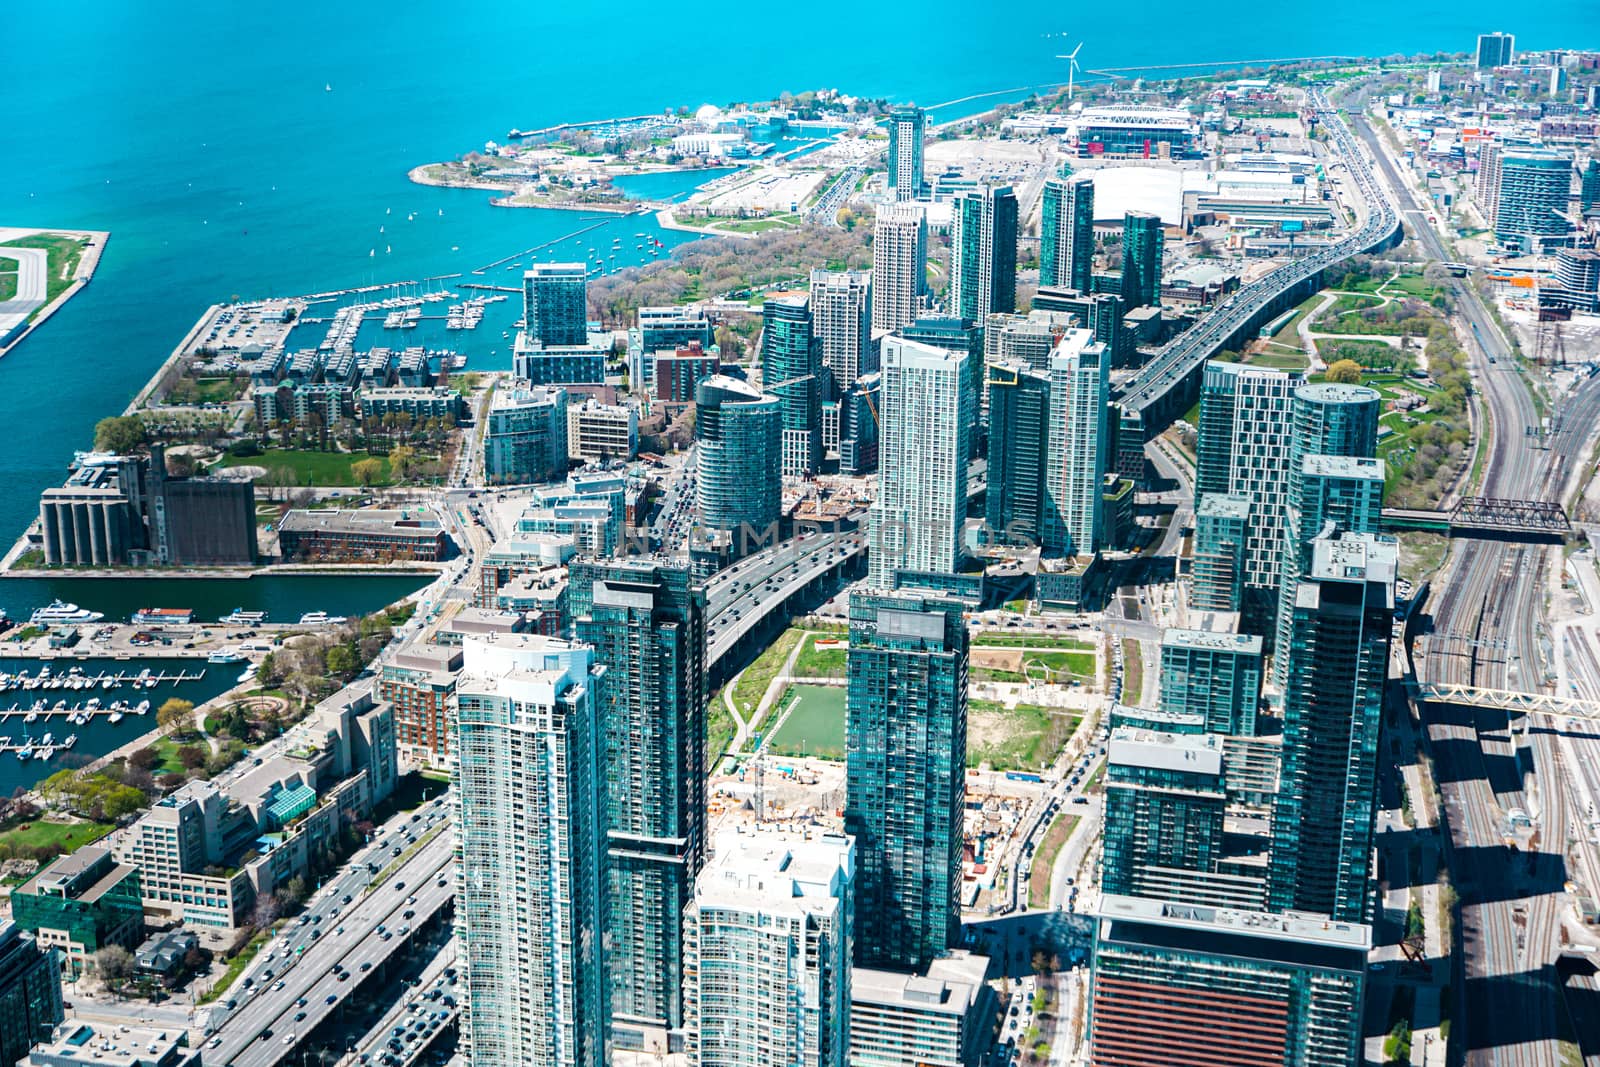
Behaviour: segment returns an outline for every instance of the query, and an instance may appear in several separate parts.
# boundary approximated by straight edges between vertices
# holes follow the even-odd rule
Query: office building
[[[884,340],[882,368],[880,473],[879,490],[869,516],[869,581],[874,588],[894,589],[897,570],[954,573],[961,552],[960,533],[966,509],[967,465],[973,428],[968,417],[974,406],[969,391],[968,353],[935,347],[893,336]]]
[[[990,544],[1022,547],[1038,544],[1042,533],[1045,502],[1044,487],[1049,447],[1051,378],[1019,362],[1000,362],[986,366],[989,404],[988,478],[985,503],[986,541]]]
[[[574,346],[587,344],[587,265],[582,263],[534,263],[523,275],[525,331],[531,341],[541,346]]]
[[[1043,512],[1043,545],[1046,551],[1064,555],[1091,554],[1098,550],[1105,475],[1108,461],[1108,413],[1110,374],[1109,350],[1105,345],[1092,341],[1089,331],[1080,329],[1066,332],[1051,356],[1050,418]]]
[[[1499,32],[1479,35],[1477,39],[1476,62],[1476,69],[1480,71],[1490,70],[1511,64],[1514,56],[1514,35]]]
[[[337,509],[291,510],[280,520],[278,530],[280,555],[285,560],[383,562],[399,560],[442,561],[448,558],[451,544],[436,515],[429,509],[418,507],[398,510],[349,510]]]
[[[1040,231],[1039,287],[1067,287],[1082,293],[1091,293],[1095,244],[1094,221],[1094,185],[1092,173],[1047,179],[1044,186]]]
[[[821,425],[822,369],[814,337],[811,310],[807,297],[783,297],[766,300],[763,311],[762,352],[762,378],[764,391],[779,398],[783,411],[783,453],[782,474],[786,477],[802,477],[818,472],[821,459]]]
[[[1016,198],[1009,186],[985,183],[980,188],[963,192],[954,199],[951,225],[951,261],[948,303],[953,315],[981,322],[992,312],[1015,312],[1018,207]]]
[[[605,1064],[608,1012],[603,944],[604,798],[606,788],[598,694],[609,679],[590,648],[540,636],[513,634],[467,640],[457,699],[457,750],[452,777],[453,814],[460,861],[456,907],[465,979],[462,1037],[474,1065],[596,1067]]]
[[[872,277],[869,272],[849,270],[843,271],[812,270],[810,278],[810,304],[813,338],[818,348],[822,368],[826,371],[827,399],[834,400],[851,387],[859,375],[877,370],[877,348],[872,342]]]
[[[1164,243],[1164,233],[1160,216],[1144,211],[1130,211],[1125,216],[1123,228],[1121,294],[1128,310],[1146,306],[1158,306],[1161,301],[1161,286]]]
[[[990,1044],[998,1004],[993,990],[985,981],[990,959],[959,949],[930,962],[926,969],[913,972],[856,967],[852,973],[850,1025],[851,1036],[850,1067],[978,1067]]]
[[[1397,547],[1392,538],[1371,534],[1329,533],[1313,541],[1309,566],[1295,589],[1288,647],[1278,652],[1289,660],[1283,700],[1282,783],[1274,808],[1270,908],[1316,912],[1344,922],[1365,922],[1371,911],[1370,877],[1377,780],[1377,753],[1394,605]]]
[[[1367,953],[1371,946],[1371,929],[1363,925],[1107,894],[1099,911],[1090,980],[1089,1063],[1095,1067],[1158,1067],[1194,1063],[1196,1050],[1203,1049],[1206,1063],[1345,1067],[1362,1062],[1362,1014]]]
[[[41,947],[14,922],[0,919],[0,1062],[10,1064],[21,1060],[37,1042],[49,1040],[53,1027],[64,1019],[60,964],[54,952]]]
[[[1206,364],[1202,383],[1196,483],[1196,492],[1203,508],[1206,495],[1221,493],[1250,501],[1240,580],[1242,631],[1269,633],[1273,624],[1280,583],[1287,515],[1288,457],[1292,447],[1291,401],[1301,379],[1282,371],[1252,368],[1247,365],[1212,361]]]
[[[780,517],[781,499],[782,403],[775,397],[765,395],[744,381],[720,376],[701,381],[696,392],[696,472],[697,518],[701,528],[729,535],[733,557],[741,558],[757,539],[765,540]]]
[[[139,873],[133,865],[118,863],[108,849],[85,845],[70,854],[57,858],[21,885],[12,890],[10,898],[12,919],[33,937],[40,948],[59,950],[63,964],[75,980],[97,950],[115,943],[131,950],[142,938],[144,922]]]
[[[960,602],[880,594],[854,594],[850,600],[850,629],[847,662],[847,747],[845,828],[857,844],[856,961],[864,966],[912,969],[924,967],[948,948],[958,926],[967,734],[968,634]]]
[[[922,210],[908,204],[887,204],[878,212],[874,225],[872,280],[873,291],[871,328],[874,335],[890,332],[912,323],[919,312],[926,287],[926,220]]]
[[[1263,679],[1263,639],[1259,636],[1212,630],[1170,628],[1163,632],[1160,656],[1160,707],[1166,713],[1198,717],[1207,732],[1230,735],[1254,735]]]
[[[706,710],[705,593],[681,566],[642,561],[618,562],[578,561],[571,566],[569,595],[576,639],[594,646],[597,663],[608,671],[600,707],[606,762],[609,875],[608,966],[617,1041],[625,1045],[683,1027],[682,915],[705,857],[706,766],[705,722]]]
[[[888,189],[894,201],[914,200],[924,195],[924,142],[926,115],[922,108],[908,105],[892,107],[888,115],[889,146],[888,151]]]
[[[713,857],[701,872],[685,914],[685,1051],[692,1067],[845,1067],[850,1044],[852,892],[856,861],[852,839],[838,833],[804,833],[759,827],[754,832],[736,828],[717,835]]]
[[[612,461],[633,459],[638,450],[637,408],[622,404],[604,404],[591,396],[580,403],[567,406],[566,442],[568,459],[575,462],[604,464]]]
[[[565,476],[568,463],[567,430],[567,393],[561,388],[544,386],[524,387],[515,384],[495,391],[485,423],[484,447],[484,478],[488,485],[524,484],[557,480]]]
[[[641,394],[654,385],[654,361],[658,354],[675,353],[698,344],[703,351],[710,352],[715,344],[714,325],[703,308],[696,306],[641,306],[637,313],[637,325],[629,330],[626,357],[630,388]]]

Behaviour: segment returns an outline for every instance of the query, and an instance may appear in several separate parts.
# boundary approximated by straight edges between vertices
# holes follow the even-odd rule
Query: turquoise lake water
[[[1525,48],[1600,45],[1594,0],[1550,0],[1507,19],[1503,6],[1470,0],[1424,16],[1361,0],[1308,14],[1296,5],[1271,5],[1191,24],[1192,6],[1161,2],[1071,7],[1027,1],[996,12],[956,0],[927,0],[911,14],[881,11],[853,20],[753,20],[748,5],[713,0],[692,8],[623,0],[599,9],[583,4],[331,5],[315,13],[275,6],[91,0],[80,4],[10,4],[0,161],[0,224],[110,230],[112,238],[92,284],[0,363],[0,424],[9,430],[0,455],[0,543],[8,543],[36,512],[38,491],[60,480],[73,450],[89,446],[95,420],[119,412],[209,304],[231,298],[296,293],[466,271],[587,226],[575,212],[493,208],[485,191],[421,188],[406,180],[407,169],[503,139],[507,130],[712,102],[720,105],[822,86],[930,105],[985,91],[1059,82],[1064,72],[1054,55],[1082,39],[1084,67],[1471,48],[1477,33],[1504,28]],[[508,367],[512,300],[501,305],[467,344],[475,367]],[[631,236],[654,222],[628,217],[565,241],[578,254],[624,237],[619,263],[644,260]],[[689,238],[663,232],[669,248]]]

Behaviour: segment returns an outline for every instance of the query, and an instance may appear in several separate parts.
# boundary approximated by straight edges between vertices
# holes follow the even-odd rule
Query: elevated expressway
[[[1224,349],[1241,344],[1260,326],[1321,288],[1324,271],[1355,255],[1383,250],[1397,244],[1402,234],[1399,217],[1340,115],[1329,107],[1319,91],[1313,90],[1308,103],[1366,204],[1366,216],[1358,230],[1335,244],[1294,260],[1234,293],[1187,331],[1166,345],[1125,384],[1119,399],[1124,409],[1141,413],[1147,435],[1154,435],[1189,408],[1196,400],[1205,362]]]

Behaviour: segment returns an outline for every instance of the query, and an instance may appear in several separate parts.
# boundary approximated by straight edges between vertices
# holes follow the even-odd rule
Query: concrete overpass
[[[1238,347],[1265,323],[1321,289],[1324,271],[1355,255],[1382,250],[1397,244],[1402,235],[1399,215],[1386,196],[1342,118],[1328,106],[1319,91],[1312,90],[1311,104],[1368,206],[1368,217],[1358,230],[1337,243],[1289,263],[1234,293],[1186,332],[1166,345],[1124,385],[1119,400],[1125,409],[1141,412],[1147,435],[1154,436],[1191,407],[1197,399],[1204,363],[1225,348]]]

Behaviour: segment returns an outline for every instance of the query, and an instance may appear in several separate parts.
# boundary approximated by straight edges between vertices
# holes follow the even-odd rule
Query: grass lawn
[[[16,850],[57,845],[65,852],[71,852],[82,846],[100,839],[113,829],[112,825],[90,822],[57,822],[41,818],[11,826],[0,832],[0,855]]]
[[[170,736],[164,736],[148,746],[158,754],[159,761],[149,769],[151,774],[157,777],[167,773],[185,774],[187,770],[179,760],[176,754],[179,748],[190,746],[199,748],[208,755],[210,750],[205,741],[200,737],[186,738],[181,741],[174,739]]]
[[[1136,706],[1142,703],[1142,677],[1143,663],[1139,643],[1132,639],[1123,639],[1124,682],[1121,703]]]
[[[787,218],[778,217],[738,220],[713,224],[713,228],[721,231],[737,233],[758,233],[778,229],[786,229],[793,228],[795,224],[789,220],[791,216]]]
[[[19,270],[19,264],[16,259],[0,256],[0,272],[7,272],[14,273]]]
[[[242,375],[238,377],[184,378],[179,380],[168,393],[166,399],[167,403],[177,405],[199,405],[209,403],[226,403],[239,399],[248,385],[248,379]]]
[[[1067,711],[1020,703],[1014,710],[992,701],[970,700],[967,761],[969,768],[987,764],[991,769],[1037,771],[1056,757],[1079,723],[1080,716]]]
[[[1094,643],[1076,638],[1016,635],[998,632],[984,632],[976,636],[971,643],[975,646],[1015,647],[1043,650],[1082,651],[1094,651]]]
[[[840,760],[845,756],[846,693],[843,687],[833,686],[791,685],[786,690],[774,714],[779,714],[793,702],[794,707],[772,738],[769,747],[776,754],[790,756],[815,756]]]
[[[257,466],[270,470],[286,468],[294,472],[298,484],[304,486],[355,486],[357,482],[351,471],[352,464],[368,458],[368,452],[360,451],[346,453],[334,452],[290,451],[279,449],[268,449],[255,456],[241,456],[225,455],[218,465],[223,467],[242,466]],[[390,476],[388,461],[385,457],[370,457],[379,459],[383,468],[379,484],[387,484]]]
[[[846,676],[847,647],[817,648],[815,644],[816,638],[808,636],[804,647],[797,658],[793,673],[800,676],[815,677],[841,678]]]
[[[1033,858],[1029,881],[1028,908],[1048,908],[1051,873],[1055,859],[1075,828],[1081,817],[1063,812],[1054,818]]]
[[[1309,358],[1302,353],[1270,349],[1264,349],[1251,354],[1248,361],[1251,366],[1277,370],[1304,371],[1309,365]]]
[[[741,713],[747,716],[755,711],[771,682],[803,635],[802,630],[788,629],[746,669],[735,688],[734,700]]]
[[[46,304],[52,301],[72,284],[73,276],[83,251],[83,244],[80,239],[63,235],[46,233],[10,240],[0,247],[41,248],[48,250],[48,270]]]
[[[17,275],[13,273],[0,273],[0,302],[8,301],[16,296],[17,288]]]
[[[1321,292],[1301,302],[1296,311],[1272,336],[1272,340],[1291,347],[1299,347],[1300,343],[1298,332],[1299,325],[1310,311],[1321,302]]]

